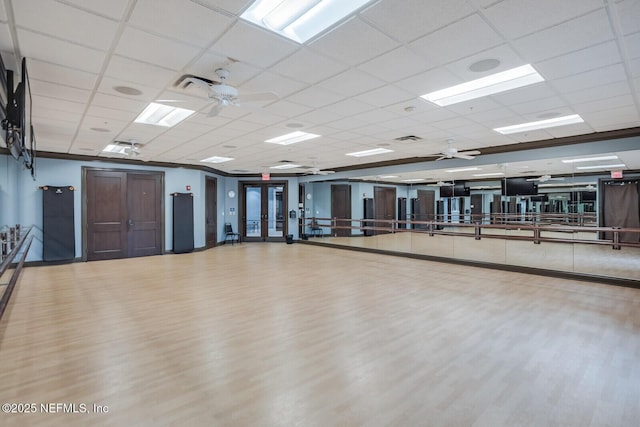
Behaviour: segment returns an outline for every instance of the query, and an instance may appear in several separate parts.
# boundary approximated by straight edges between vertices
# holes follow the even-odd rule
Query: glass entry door
[[[265,183],[243,183],[243,211],[242,215],[243,233],[244,240],[249,241],[281,241],[285,240],[287,222],[286,217],[287,208],[286,203],[286,183],[277,183],[273,182]]]

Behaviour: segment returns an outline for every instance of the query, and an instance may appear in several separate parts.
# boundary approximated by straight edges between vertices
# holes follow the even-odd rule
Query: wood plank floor
[[[88,414],[49,413],[0,415],[0,426],[168,426],[637,426],[640,415],[640,290],[326,248],[312,245],[242,244],[197,253],[26,268],[0,324],[0,403],[23,403],[50,404],[86,404]],[[93,404],[108,406],[108,413],[93,414]]]

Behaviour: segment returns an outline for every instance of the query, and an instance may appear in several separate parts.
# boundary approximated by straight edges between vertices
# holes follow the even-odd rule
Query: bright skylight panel
[[[320,135],[298,131],[297,131],[277,137],[266,140],[263,142],[283,145],[288,145],[299,142],[320,137]]]
[[[148,124],[165,127],[172,127],[179,123],[194,113],[195,111],[151,102],[135,120],[136,123]]]
[[[522,66],[501,72],[478,79],[447,88],[420,96],[424,99],[440,106],[445,106],[478,98],[506,91],[544,81],[544,79],[530,64]]]
[[[362,157],[376,155],[388,153],[393,152],[393,150],[382,148],[377,148],[375,149],[367,150],[356,152],[348,153],[345,155],[356,157]]]
[[[508,126],[494,129],[497,132],[503,134],[510,134],[529,131],[542,129],[566,125],[585,122],[578,114],[572,115],[537,121]]]
[[[303,43],[330,27],[373,0],[256,0],[241,16],[241,18],[288,38],[299,43]]]

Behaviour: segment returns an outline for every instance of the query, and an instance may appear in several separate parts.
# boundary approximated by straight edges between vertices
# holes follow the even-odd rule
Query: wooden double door
[[[163,172],[152,172],[92,169],[84,169],[83,204],[85,211],[83,228],[86,232],[84,239],[84,253],[86,260],[99,260],[145,256],[162,254],[163,250],[164,221],[163,212],[164,201],[163,197],[164,177]]]

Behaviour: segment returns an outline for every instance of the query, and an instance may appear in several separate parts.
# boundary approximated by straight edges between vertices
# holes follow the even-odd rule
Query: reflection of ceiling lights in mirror
[[[420,96],[424,99],[440,106],[445,106],[478,98],[514,89],[543,81],[543,77],[530,65],[529,64],[518,67],[494,74],[478,79],[433,92]]]
[[[303,43],[346,17],[372,0],[352,0],[348,1],[334,0],[256,0],[241,16],[241,18],[299,43]]]
[[[394,175],[382,175],[377,178],[384,179],[397,178],[400,176]]]
[[[593,161],[614,160],[618,160],[618,156],[614,155],[607,155],[609,156],[590,157],[571,159],[563,159],[562,162],[565,163],[572,163],[589,162]]]
[[[221,163],[234,160],[234,158],[218,156],[214,156],[207,158],[199,161],[209,163]]]
[[[416,178],[414,179],[406,179],[401,181],[404,182],[411,183],[414,182],[422,182],[426,180],[423,178]]]
[[[467,168],[463,168],[446,170],[444,171],[450,173],[462,172],[473,171],[477,170],[481,170],[480,168],[476,167],[471,167]]]
[[[348,153],[345,155],[356,157],[361,157],[375,155],[383,154],[393,152],[393,150],[381,148],[377,148],[377,149],[366,150],[357,152]]]
[[[535,130],[536,130],[579,123],[585,122],[579,115],[575,114],[566,116],[550,119],[531,122],[508,126],[492,129],[495,131],[502,134],[510,134]]]
[[[268,139],[263,142],[283,145],[288,145],[320,137],[319,135],[300,131],[296,131],[281,136]]]
[[[473,174],[474,177],[485,177],[498,176],[502,176],[505,174],[502,172],[496,172],[494,173],[489,173]]]
[[[582,170],[599,169],[603,169],[607,170],[609,169],[626,168],[626,164],[613,164],[611,165],[599,165],[583,166],[579,166],[575,169]]]

